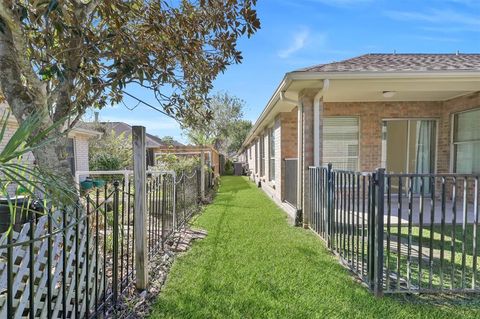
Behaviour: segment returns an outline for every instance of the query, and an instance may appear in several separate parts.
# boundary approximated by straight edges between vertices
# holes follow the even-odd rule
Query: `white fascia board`
[[[238,153],[241,153],[249,143],[251,143],[257,132],[260,126],[263,122],[268,116],[274,108],[277,103],[280,99],[280,93],[288,88],[292,80],[286,75],[273,94],[269,100],[266,106],[258,118],[255,122],[252,128],[246,138],[241,148]]]
[[[73,127],[70,131],[74,134],[80,134],[89,136],[94,137],[100,137],[104,134],[101,132],[97,131],[88,129]]]
[[[452,78],[450,79],[459,78],[480,78],[480,71],[448,71],[400,72],[397,71],[393,72],[318,72],[298,71],[287,73],[286,77],[292,80],[310,80],[333,79],[411,79],[423,79],[427,78],[432,79],[438,78],[439,79]]]

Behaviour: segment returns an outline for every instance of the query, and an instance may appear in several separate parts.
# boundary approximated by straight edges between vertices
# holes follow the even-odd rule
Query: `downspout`
[[[314,114],[314,166],[319,167],[320,165],[320,101],[323,97],[324,93],[329,87],[329,80],[325,79],[323,84],[323,88],[315,95],[314,100],[314,106],[313,110]]]
[[[298,107],[297,118],[297,211],[296,218],[295,222],[296,226],[301,226],[303,221],[303,196],[304,174],[303,168],[304,166],[304,141],[303,134],[304,130],[303,126],[304,110],[303,103],[299,103]]]

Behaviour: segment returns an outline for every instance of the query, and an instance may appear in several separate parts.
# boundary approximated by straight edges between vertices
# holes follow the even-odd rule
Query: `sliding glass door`
[[[434,173],[435,167],[436,145],[436,120],[414,119],[402,119],[400,120],[386,120],[383,122],[382,137],[382,164],[388,173],[410,173],[427,174]],[[414,179],[413,191],[417,193],[420,191],[420,178]],[[424,191],[429,192],[428,179],[424,179]]]

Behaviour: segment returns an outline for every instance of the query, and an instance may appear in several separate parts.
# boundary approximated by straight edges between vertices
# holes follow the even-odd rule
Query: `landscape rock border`
[[[140,292],[132,286],[129,293],[124,294],[129,297],[119,300],[119,304],[114,313],[111,314],[111,317],[120,318],[145,318],[150,312],[154,302],[161,292],[166,280],[171,267],[176,257],[187,251],[191,246],[193,241],[202,239],[207,236],[207,231],[199,229],[185,228],[174,234],[174,236],[165,243],[164,250],[160,253],[156,254],[149,262],[151,266],[149,271],[150,281],[148,289]]]

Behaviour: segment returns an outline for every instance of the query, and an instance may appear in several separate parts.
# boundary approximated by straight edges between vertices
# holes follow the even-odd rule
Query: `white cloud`
[[[292,0],[281,0],[283,3],[291,6],[300,7],[307,7],[311,4],[321,4],[336,7],[351,7],[359,5],[371,3],[375,1],[376,0],[308,0],[304,1]]]
[[[298,51],[299,51],[304,48],[307,42],[310,33],[309,29],[305,28],[298,32],[294,35],[292,40],[290,46],[278,52],[278,56],[281,58],[287,58]]]
[[[444,25],[453,24],[453,27],[465,26],[472,27],[480,27],[480,20],[477,16],[473,16],[465,14],[450,10],[439,10],[435,9],[428,12],[423,13],[410,11],[385,11],[384,14],[392,19],[403,21],[417,21],[435,24],[439,24]]]
[[[461,42],[461,40],[457,38],[449,37],[428,36],[419,36],[415,38],[417,38],[421,40],[437,42]]]

